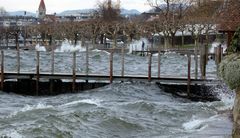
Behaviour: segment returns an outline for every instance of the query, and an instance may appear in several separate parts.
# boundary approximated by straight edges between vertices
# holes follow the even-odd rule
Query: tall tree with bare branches
[[[179,28],[179,26],[180,22],[185,14],[185,12],[191,3],[193,1],[189,0],[190,1],[182,0],[147,0],[150,6],[157,10],[159,19],[161,23],[160,25],[162,25],[163,31],[165,42],[165,48],[169,47],[170,37],[171,39],[172,46],[174,46],[174,38],[176,33]]]

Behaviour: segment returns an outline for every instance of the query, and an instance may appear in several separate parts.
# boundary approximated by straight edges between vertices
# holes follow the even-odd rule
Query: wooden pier
[[[188,70],[185,71],[189,74],[185,77],[169,76],[165,76],[160,73],[160,55],[158,61],[158,73],[156,76],[152,75],[152,53],[149,54],[148,70],[148,74],[144,75],[128,75],[124,73],[124,57],[125,51],[123,47],[122,52],[122,68],[121,75],[114,74],[113,71],[113,56],[114,50],[111,51],[109,57],[109,68],[110,70],[108,74],[90,74],[88,71],[89,67],[88,60],[89,56],[86,53],[86,73],[80,73],[76,72],[76,52],[72,52],[72,72],[68,73],[60,73],[54,72],[54,52],[52,52],[51,57],[51,72],[40,72],[40,53],[38,50],[36,53],[36,68],[35,72],[22,72],[20,69],[20,63],[17,63],[17,72],[5,71],[4,66],[4,51],[1,51],[1,90],[8,92],[15,92],[20,94],[35,95],[53,95],[70,92],[79,92],[84,90],[96,88],[104,86],[110,84],[114,82],[140,82],[155,83],[161,86],[169,86],[181,89],[179,86],[183,86],[181,91],[185,91],[188,97],[193,97],[194,93],[196,93],[197,88],[191,89],[194,87],[217,86],[220,82],[220,80],[206,78],[202,79],[196,78],[195,79],[191,77],[191,58],[189,53],[188,56]],[[17,57],[19,59],[19,53]],[[19,62],[21,60],[15,60]]]
[[[116,75],[112,76],[108,75],[90,74],[86,75],[87,74],[83,74],[59,73],[53,73],[55,74],[45,72],[40,74],[38,74],[34,72],[23,72],[19,73],[15,72],[5,72],[3,75],[5,80],[22,79],[29,79],[36,80],[40,79],[44,80],[52,80],[50,79],[57,80],[65,80],[72,81],[74,77],[76,81],[84,81],[103,82],[111,83],[116,82],[148,82],[168,84],[183,84],[187,85],[189,81],[189,79],[188,78],[180,77],[176,77],[162,76],[159,78],[156,76],[151,76],[151,80],[149,82],[149,76],[131,75],[123,75],[125,76],[120,75]],[[220,83],[220,80],[212,79],[190,79],[190,85],[201,85],[205,84],[206,85],[216,85]]]

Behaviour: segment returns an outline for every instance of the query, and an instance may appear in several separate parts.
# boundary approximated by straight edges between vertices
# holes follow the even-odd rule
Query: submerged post
[[[148,81],[151,82],[151,70],[152,58],[152,54],[150,52],[149,56],[149,60],[148,69]]]
[[[114,82],[113,81],[113,50],[112,48],[110,55],[110,75],[109,73],[110,77],[109,80],[110,78],[110,83]]]
[[[73,65],[72,70],[73,76],[72,80],[73,78],[72,83],[72,91],[75,92],[76,88],[76,52],[73,52]]]
[[[39,94],[39,86],[40,72],[40,59],[39,55],[40,57],[40,52],[38,51],[36,52],[37,56],[36,54],[37,58],[36,56],[37,60],[36,63],[37,61],[36,66],[36,96],[40,95]]]
[[[2,49],[1,54],[1,90],[5,89],[4,88],[4,52]]]
[[[122,67],[121,76],[124,77],[124,67],[125,53],[125,47],[123,45],[121,51],[122,49],[121,53],[122,51]]]
[[[191,81],[191,55],[189,54],[187,55],[188,59],[188,75],[187,88],[187,94],[189,98],[190,96],[190,94],[191,90],[190,92],[191,87],[190,89]]]

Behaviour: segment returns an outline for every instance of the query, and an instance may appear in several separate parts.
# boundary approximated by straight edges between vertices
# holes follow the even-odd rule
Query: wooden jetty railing
[[[122,50],[122,68],[121,75],[117,75],[113,74],[113,56],[114,50],[111,51],[110,55],[109,66],[110,70],[109,75],[93,74],[89,74],[88,69],[88,59],[89,57],[87,53],[86,56],[86,73],[77,73],[76,70],[76,52],[73,52],[73,60],[72,73],[58,73],[54,72],[54,52],[52,52],[51,72],[45,73],[47,72],[40,72],[40,60],[39,55],[40,57],[40,53],[38,50],[36,53],[36,72],[22,72],[20,69],[20,64],[17,65],[19,65],[19,69],[15,72],[8,72],[4,70],[4,51],[1,51],[1,90],[5,89],[4,88],[4,80],[11,79],[23,79],[36,80],[36,95],[38,95],[39,91],[39,83],[40,79],[57,80],[71,80],[72,82],[72,91],[76,91],[76,81],[79,80],[84,81],[88,83],[88,81],[109,81],[107,82],[111,83],[114,81],[133,81],[152,82],[156,82],[165,84],[169,84],[173,83],[178,84],[182,84],[187,85],[187,92],[189,96],[191,94],[190,89],[191,85],[200,85],[205,84],[214,85],[219,84],[219,80],[211,79],[195,79],[191,78],[191,57],[189,53],[188,56],[188,67],[187,74],[188,74],[186,78],[180,77],[176,77],[164,76],[160,74],[160,55],[159,53],[158,60],[158,74],[155,76],[152,75],[152,54],[149,54],[148,70],[148,74],[146,76],[136,75],[125,75],[124,70],[124,47]],[[20,59],[17,60],[17,62],[20,62]],[[18,55],[17,58],[21,58]]]

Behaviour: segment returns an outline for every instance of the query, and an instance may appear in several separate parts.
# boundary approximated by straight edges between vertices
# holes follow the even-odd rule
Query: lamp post
[[[26,47],[26,36],[27,38],[26,29],[26,11],[24,11],[24,18],[23,22],[24,30],[24,47]]]

